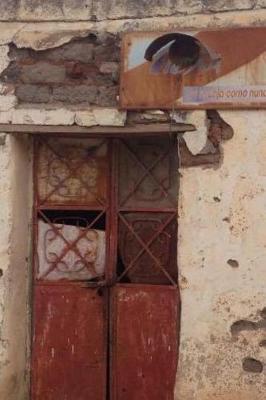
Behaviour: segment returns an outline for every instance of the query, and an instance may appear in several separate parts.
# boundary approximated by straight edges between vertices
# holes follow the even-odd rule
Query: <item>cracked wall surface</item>
[[[265,400],[266,349],[265,313],[266,301],[264,280],[266,255],[265,228],[266,127],[265,111],[202,111],[172,114],[160,110],[124,112],[118,109],[117,97],[119,57],[119,41],[123,32],[136,31],[217,28],[266,25],[266,4],[264,0],[235,0],[225,1],[191,0],[187,1],[159,0],[139,1],[48,0],[0,0],[0,124],[29,125],[66,125],[119,127],[143,124],[186,124],[195,130],[180,135],[181,177],[179,208],[179,277],[182,302],[180,356],[174,400]],[[0,217],[2,224],[0,239],[0,397],[4,400],[28,400],[29,283],[30,279],[29,244],[31,193],[31,153],[30,138],[1,134],[0,139],[0,192],[1,204]],[[68,90],[80,85],[77,96],[71,97]],[[107,88],[113,88],[107,97]]]
[[[23,400],[28,398],[28,372],[29,312],[29,263],[30,215],[31,199],[30,190],[31,174],[29,142],[28,138],[22,136],[18,138],[7,135],[1,134],[0,151],[0,200],[1,204],[0,215],[1,226],[0,243],[0,257],[1,261],[0,280],[0,307],[1,311],[0,322],[0,398],[4,400]]]
[[[265,398],[266,353],[263,344],[266,338],[265,321],[265,284],[264,280],[266,252],[265,232],[266,220],[266,172],[264,158],[266,153],[265,128],[266,119],[265,113],[258,111],[224,111],[219,114],[234,130],[233,138],[222,143],[223,161],[218,169],[182,168],[179,207],[179,260],[182,306],[180,356],[176,387],[176,399],[193,400],[246,400],[250,399],[261,400]]]
[[[158,16],[181,15],[218,12],[226,12],[234,10],[248,10],[265,8],[265,1],[261,0],[219,0],[215,1],[209,0],[177,0],[179,1],[169,0],[165,1],[159,0],[151,0],[147,1],[143,0],[128,0],[124,1],[120,0],[105,0],[101,1],[91,0],[47,0],[44,2],[40,0],[7,0],[0,2],[0,13],[2,21],[23,20],[29,21],[56,20],[62,21],[85,20],[101,20],[110,19],[133,18],[154,17]]]

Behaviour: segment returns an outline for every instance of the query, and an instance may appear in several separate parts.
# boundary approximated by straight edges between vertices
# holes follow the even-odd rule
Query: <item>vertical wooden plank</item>
[[[179,310],[179,301],[177,289],[169,286],[145,285],[126,285],[118,285],[112,289],[113,331],[112,364],[112,400],[173,400],[176,375],[178,352]]]
[[[32,395],[31,400],[106,400],[106,337],[104,304],[105,300],[104,296],[100,297],[97,293],[97,289],[91,289],[83,288],[77,285],[47,286],[35,285],[34,315],[34,328],[32,366]]]

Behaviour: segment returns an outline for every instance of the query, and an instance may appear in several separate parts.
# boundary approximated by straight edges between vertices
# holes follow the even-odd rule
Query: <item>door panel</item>
[[[70,286],[52,286],[36,285],[34,296],[34,312],[36,316],[33,343],[32,370],[32,400],[106,400],[106,347],[107,343],[105,330],[106,318],[104,307],[105,299],[97,294],[97,289],[88,289],[76,285]]]
[[[176,215],[173,213],[166,213],[136,212],[134,213],[120,213],[119,218],[118,243],[121,256],[125,269],[124,275],[126,273],[131,283],[156,284],[175,284],[177,279],[176,256],[177,224]],[[119,281],[121,278],[118,273]]]
[[[114,317],[112,333],[113,333],[112,364],[112,400],[173,400],[176,375],[178,342],[178,313],[179,305],[177,289],[169,286],[135,285],[117,285],[112,291],[112,309]]]

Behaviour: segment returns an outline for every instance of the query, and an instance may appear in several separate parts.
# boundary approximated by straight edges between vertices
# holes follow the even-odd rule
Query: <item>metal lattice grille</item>
[[[175,138],[155,138],[119,140],[118,170],[119,190],[118,196],[119,210],[118,235],[118,243],[121,267],[118,271],[118,281],[137,283],[176,285],[177,279],[176,245],[177,237],[177,155]]]
[[[145,213],[120,213],[119,217],[120,221],[119,226],[119,247],[121,252],[121,256],[125,266],[125,270],[118,277],[118,281],[127,275],[133,283],[175,284],[177,278],[176,273],[175,249],[176,233],[176,227],[175,214],[167,213]]]
[[[172,137],[158,138],[105,139],[41,138],[36,140],[35,163],[35,194],[36,276],[37,281],[82,281],[111,284],[118,282],[176,285],[177,279],[176,252],[177,230],[177,161],[176,140]]]
[[[164,208],[168,207],[176,209],[177,199],[175,191],[176,187],[175,154],[173,150],[175,143],[171,140],[157,138],[152,141],[143,139],[123,141],[120,141],[119,170],[119,208],[131,208],[144,207],[149,209],[153,207]]]
[[[106,203],[107,195],[107,180],[108,174],[107,145],[106,141],[102,140],[81,140],[73,141],[73,139],[55,139],[51,140],[41,140],[38,145],[38,158],[37,168],[38,190],[38,198],[40,204],[67,204],[71,205],[79,204],[102,207]]]
[[[90,280],[95,279],[99,280],[103,279],[105,264],[105,250],[106,244],[105,231],[94,228],[99,220],[104,217],[104,211],[98,213],[92,221],[87,218],[68,213],[62,217],[49,218],[44,211],[39,211],[38,228],[38,255],[37,278],[53,281],[62,279],[71,280]]]

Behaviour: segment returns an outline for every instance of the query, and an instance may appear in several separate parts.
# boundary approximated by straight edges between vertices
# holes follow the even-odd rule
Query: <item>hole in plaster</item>
[[[225,222],[230,223],[230,218],[228,217],[224,217],[223,220]]]
[[[4,270],[0,269],[0,277],[4,276],[3,275],[3,271]]]
[[[262,347],[266,347],[266,339],[265,339],[261,341],[260,340],[259,346]]]
[[[91,33],[88,35],[88,39],[94,42],[98,41],[97,40],[97,35],[95,33]]]
[[[242,366],[244,371],[248,372],[257,373],[261,373],[263,370],[263,364],[259,361],[253,358],[247,358],[249,357],[243,359],[243,361]]]
[[[257,324],[251,321],[245,320],[241,320],[234,322],[231,326],[231,333],[233,336],[237,335],[242,331],[253,331],[257,329]]]
[[[264,319],[266,319],[266,307],[262,309],[260,313],[261,317]]]
[[[228,259],[227,262],[227,264],[231,266],[233,268],[238,268],[239,266],[239,264],[237,260],[233,259]]]
[[[216,202],[221,202],[221,199],[219,197],[215,196],[214,195],[213,200]]]

